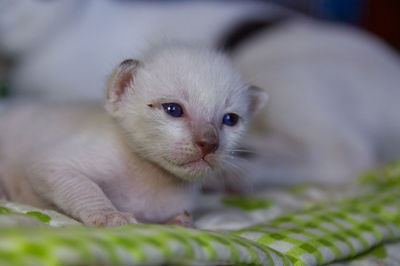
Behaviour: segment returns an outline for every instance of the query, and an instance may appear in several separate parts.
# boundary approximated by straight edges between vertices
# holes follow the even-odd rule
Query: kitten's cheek
[[[205,159],[213,169],[218,168],[220,167],[221,163],[221,157],[216,154],[210,154],[206,156]]]

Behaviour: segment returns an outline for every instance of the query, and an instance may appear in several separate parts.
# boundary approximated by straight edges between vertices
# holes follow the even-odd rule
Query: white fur
[[[249,166],[247,174],[265,182],[279,183],[324,182],[340,182],[354,177],[361,171],[399,155],[399,89],[400,80],[398,56],[374,38],[356,30],[334,25],[325,25],[315,21],[296,21],[292,23],[279,27],[252,40],[234,55],[235,63],[251,82],[269,91],[271,95],[270,105],[253,124],[253,134],[249,141],[263,157]],[[137,57],[150,40],[163,36],[210,45],[215,42],[223,31],[241,18],[252,16],[259,10],[269,12],[273,15],[280,11],[268,5],[236,3],[194,2],[158,4],[130,1],[53,1],[5,0],[0,7],[0,45],[4,52],[14,54],[20,58],[12,78],[13,89],[25,94],[38,93],[48,98],[67,99],[98,99],[102,97],[101,87],[112,67],[128,55]]]
[[[294,20],[254,39],[242,47],[234,56],[234,62],[246,79],[267,90],[270,96],[270,103],[254,121],[251,144],[261,156],[257,161],[249,166],[248,173],[263,183],[277,183],[282,184],[308,182],[342,182],[356,177],[359,172],[400,156],[400,63],[398,55],[378,40],[351,28],[305,20]]]
[[[186,180],[197,180],[221,168],[246,128],[248,120],[252,114],[250,103],[262,104],[243,82],[224,56],[206,49],[184,45],[176,45],[169,47],[152,49],[144,55],[140,64],[121,64],[111,75],[107,90],[108,98],[106,105],[107,112],[97,104],[22,104],[3,114],[0,132],[0,171],[3,183],[11,200],[24,202],[42,207],[55,207],[87,224],[100,225],[116,225],[135,222],[135,218],[143,222],[165,222],[178,214],[191,209],[196,193],[196,183],[191,183]],[[215,130],[219,139],[219,149],[205,156],[196,145],[195,135],[205,129]],[[184,117],[171,117],[163,110],[161,103],[180,103],[184,110]],[[225,113],[237,113],[240,117],[238,124],[232,127],[221,124]],[[129,74],[130,82],[120,83]],[[264,95],[258,91],[258,96]]]

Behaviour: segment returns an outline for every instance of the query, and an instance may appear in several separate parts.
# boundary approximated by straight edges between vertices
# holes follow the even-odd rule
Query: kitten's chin
[[[189,181],[195,181],[203,178],[213,172],[214,166],[213,166],[208,162],[202,159],[199,160],[185,163],[180,165],[168,163],[168,166],[164,168],[172,173],[178,177],[178,178]]]

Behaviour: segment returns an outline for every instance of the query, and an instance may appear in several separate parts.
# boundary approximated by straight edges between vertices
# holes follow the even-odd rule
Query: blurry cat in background
[[[400,62],[398,54],[382,42],[357,30],[343,26],[318,23],[306,20],[287,21],[274,29],[246,41],[232,52],[234,64],[248,81],[267,90],[270,96],[269,104],[253,122],[251,136],[247,140],[259,156],[249,161],[247,176],[255,182],[282,184],[288,184],[308,182],[333,183],[345,182],[355,178],[360,172],[396,158],[400,156]]]

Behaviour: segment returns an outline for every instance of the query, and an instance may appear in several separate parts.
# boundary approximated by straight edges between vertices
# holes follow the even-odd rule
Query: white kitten
[[[250,82],[270,91],[271,103],[255,121],[252,137],[247,139],[262,157],[255,158],[248,168],[245,179],[252,177],[264,183],[342,182],[355,177],[359,172],[400,155],[400,115],[399,104],[400,65],[398,56],[375,38],[350,28],[301,19],[297,16],[291,23],[279,26],[248,40],[233,54],[234,62]],[[4,53],[10,53],[19,57],[11,79],[13,91],[28,94],[40,93],[45,97],[61,99],[97,99],[102,95],[98,87],[104,83],[104,75],[128,53],[137,54],[153,36],[164,35],[176,39],[209,45],[214,44],[229,27],[242,19],[256,16],[258,10],[273,15],[288,13],[262,3],[223,3],[208,1],[166,3],[138,1],[55,1],[8,0],[0,2],[0,45]],[[98,30],[101,25],[101,34],[92,34]]]
[[[201,48],[175,45],[168,48],[152,49],[140,61],[131,59],[123,61],[112,73],[107,86],[106,110],[95,104],[35,105],[20,105],[4,114],[0,128],[0,170],[4,187],[10,199],[44,207],[54,207],[88,224],[109,226],[130,223],[138,221],[164,223],[191,209],[196,193],[196,182],[192,182],[221,169],[245,131],[249,118],[265,104],[266,94],[261,90],[245,85],[223,55]]]

